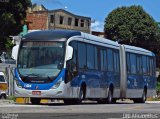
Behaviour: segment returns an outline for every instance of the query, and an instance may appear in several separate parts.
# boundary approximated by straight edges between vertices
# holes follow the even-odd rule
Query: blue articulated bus
[[[22,38],[19,48],[17,59],[17,66],[15,70],[15,97],[30,97],[32,104],[39,104],[41,99],[58,99],[62,100],[67,104],[76,104],[81,102],[86,99],[95,100],[99,103],[111,103],[116,102],[117,99],[132,99],[136,102],[140,102],[144,103],[147,97],[155,95],[156,80],[155,73],[155,55],[151,52],[147,50],[140,48],[126,45],[122,45],[110,40],[102,38],[81,32],[69,30],[54,30],[52,31],[38,31],[29,33]]]

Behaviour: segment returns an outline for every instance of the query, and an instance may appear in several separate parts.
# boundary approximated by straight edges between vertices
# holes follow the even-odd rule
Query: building
[[[104,38],[105,38],[105,33],[104,32],[96,31],[92,31],[92,35],[98,36]]]
[[[82,31],[82,32],[91,33],[91,27],[90,29],[91,23],[91,19],[90,17],[86,17],[73,14],[63,9],[49,10],[47,10],[44,6],[40,5],[42,6],[37,6],[30,8],[29,9],[27,12],[26,20],[28,27],[29,30],[44,30],[61,29],[66,29]]]
[[[91,18],[82,16],[75,15],[65,10],[61,9],[56,9],[58,10],[54,10],[48,11],[49,21],[49,29],[66,29],[77,30],[82,31],[88,33],[92,32],[91,31],[90,29],[91,23]]]
[[[28,28],[28,30],[47,30],[48,28],[48,11],[34,11],[30,12],[27,12],[26,20]]]

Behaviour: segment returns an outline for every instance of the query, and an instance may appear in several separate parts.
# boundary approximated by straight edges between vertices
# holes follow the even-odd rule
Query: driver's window
[[[71,60],[70,59],[69,63],[71,69],[70,70],[74,71],[72,72],[77,71],[77,42],[76,41],[72,41],[72,43],[71,41],[69,45],[72,47],[73,47],[73,56]]]

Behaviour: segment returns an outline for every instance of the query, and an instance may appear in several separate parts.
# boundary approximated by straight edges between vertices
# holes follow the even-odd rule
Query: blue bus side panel
[[[119,88],[120,86],[120,75],[112,72],[104,72],[93,70],[89,70],[91,71],[84,71],[86,72],[80,71],[79,70],[78,76],[74,77],[72,81],[71,82],[71,86],[73,87],[77,87],[81,86],[81,83],[84,82],[86,83],[88,89],[89,88],[108,88],[111,83],[113,84],[115,88]]]
[[[144,89],[144,86],[147,86],[147,89],[155,89],[156,85],[156,84],[155,80],[156,81],[155,77],[151,76],[147,76],[137,75],[130,75],[132,74],[128,75],[127,80],[127,88],[130,89]]]

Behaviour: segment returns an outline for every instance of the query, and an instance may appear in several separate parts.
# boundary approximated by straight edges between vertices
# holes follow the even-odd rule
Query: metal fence
[[[0,71],[3,72],[4,72],[9,88],[8,86],[8,94],[9,96],[13,96],[14,94],[14,70],[16,65],[14,64],[8,64],[0,63]]]

